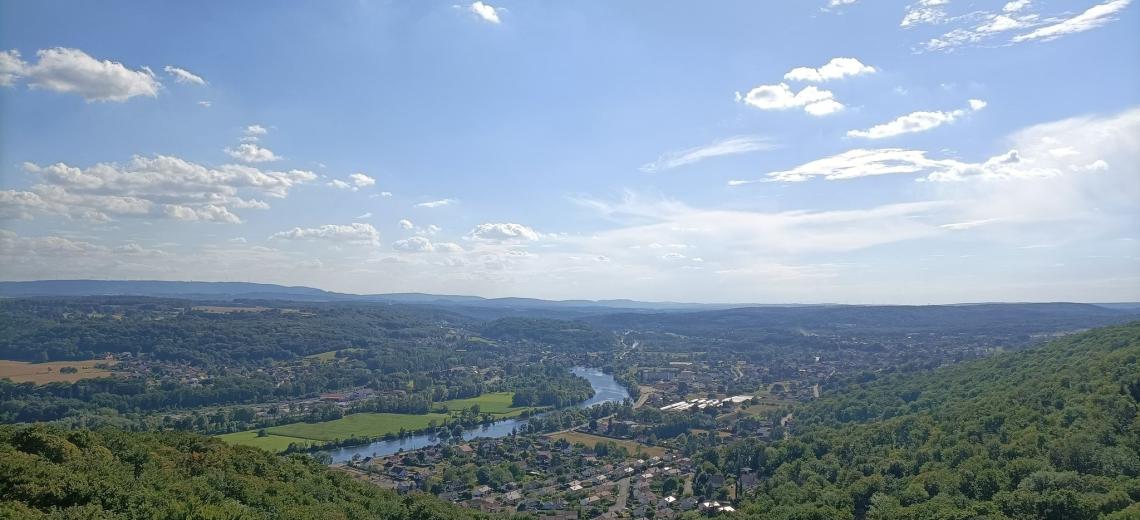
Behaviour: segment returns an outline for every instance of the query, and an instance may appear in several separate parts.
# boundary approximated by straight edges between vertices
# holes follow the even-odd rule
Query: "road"
[[[630,478],[626,477],[617,482],[618,492],[614,505],[610,509],[611,512],[617,513],[626,509],[630,490]]]
[[[633,408],[639,408],[645,403],[647,399],[653,392],[655,388],[648,386],[639,386],[640,393],[638,400],[634,403]]]

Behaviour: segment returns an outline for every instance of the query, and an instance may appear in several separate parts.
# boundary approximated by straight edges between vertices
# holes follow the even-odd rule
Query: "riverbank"
[[[315,423],[294,423],[255,430],[225,434],[217,436],[229,443],[247,445],[280,452],[288,450],[311,451],[330,454],[334,461],[349,460],[355,453],[363,456],[388,454],[403,450],[412,450],[436,444],[451,437],[438,435],[440,427],[455,424],[459,419],[456,413],[478,404],[482,420],[472,425],[469,417],[460,435],[464,441],[479,437],[503,437],[524,427],[531,416],[550,410],[545,408],[511,407],[511,392],[502,392],[471,398],[446,401],[429,414],[356,413],[331,421]],[[574,367],[572,373],[587,380],[594,391],[594,396],[576,405],[582,408],[608,402],[620,402],[631,397],[625,387],[612,376],[597,369]]]

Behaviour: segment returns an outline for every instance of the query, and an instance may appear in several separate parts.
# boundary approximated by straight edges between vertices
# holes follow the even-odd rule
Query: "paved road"
[[[613,506],[610,509],[611,512],[620,512],[626,509],[630,490],[630,478],[626,477],[617,482],[618,491],[618,495]]]

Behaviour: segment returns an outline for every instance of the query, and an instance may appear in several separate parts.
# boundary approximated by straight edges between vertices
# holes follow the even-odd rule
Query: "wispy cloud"
[[[969,112],[980,110],[987,105],[983,100],[971,99],[969,103],[969,109],[961,109],[950,111],[917,111],[899,117],[889,122],[874,126],[866,130],[852,130],[847,132],[847,137],[853,137],[871,139],[882,139],[905,134],[923,132],[936,128],[945,124],[949,124],[964,116]]]
[[[1039,28],[1029,33],[1019,35],[1013,38],[1014,43],[1033,40],[1049,41],[1070,34],[1081,32],[1097,28],[1115,19],[1115,15],[1130,4],[1132,0],[1112,0],[1092,7],[1076,16],[1055,24]]]
[[[205,86],[207,83],[203,78],[182,68],[181,68],[168,65],[164,67],[164,71],[173,77],[177,83],[191,83]]]
[[[415,204],[415,207],[426,208],[436,208],[451,205],[458,201],[454,200],[456,199],[446,198],[432,201],[428,201]]]
[[[667,153],[663,154],[656,160],[640,167],[641,171],[652,173],[695,163],[706,159],[723,156],[740,154],[758,151],[770,150],[777,147],[769,138],[762,136],[737,136],[714,142],[710,144]]]

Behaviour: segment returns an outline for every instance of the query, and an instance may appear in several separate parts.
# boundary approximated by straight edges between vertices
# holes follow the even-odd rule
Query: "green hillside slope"
[[[915,376],[886,376],[851,387],[797,410],[793,436],[766,447],[758,443],[744,443],[716,453],[719,466],[732,475],[746,467],[758,470],[762,481],[743,513],[765,518],[876,519],[1002,518],[1031,519],[1140,518],[1140,363],[1140,323],[1078,334],[1029,351],[1007,354]]]
[[[140,434],[109,430],[95,432],[83,430],[67,431],[39,426],[25,427],[0,426],[0,518],[153,519],[461,519],[486,517],[421,494],[403,496],[360,482],[301,457],[282,457],[249,447],[232,447],[218,440],[182,433]]]

